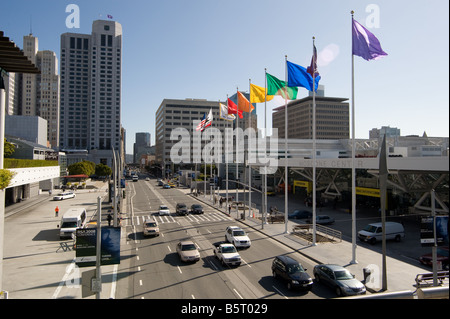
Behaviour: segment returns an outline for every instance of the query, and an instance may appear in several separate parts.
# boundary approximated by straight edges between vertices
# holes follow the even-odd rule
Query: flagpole
[[[352,180],[352,204],[351,208],[352,220],[352,260],[349,262],[352,264],[357,264],[356,255],[356,184],[355,161],[355,155],[356,151],[355,142],[355,105],[354,82],[354,60],[353,49],[352,51],[352,58],[351,62],[352,66],[352,172],[351,176]],[[354,12],[352,9],[351,13],[352,19],[352,27],[353,25],[353,18]]]
[[[287,74],[287,55],[285,55],[285,63],[286,67],[285,76],[286,80],[285,93],[285,233],[288,233],[287,226],[288,228],[288,162],[287,164],[288,158],[287,150],[288,128],[288,119],[287,98],[288,91],[287,87],[288,83]]]
[[[238,199],[238,189],[239,191],[238,182],[238,178],[239,174],[238,167],[238,151],[239,141],[238,137],[239,129],[239,99],[237,102],[237,111],[236,116],[237,114],[236,121],[236,156],[235,154],[236,162],[235,160],[236,170],[235,184],[236,188],[236,197],[235,201],[236,205],[236,216],[238,219],[238,203],[237,205]],[[238,88],[237,86],[237,91],[236,96],[238,99]]]
[[[313,68],[312,73],[313,81],[312,85],[313,91],[313,194],[312,199],[313,221],[313,234],[312,245],[315,246],[316,244],[316,109],[315,94],[316,96],[315,89],[315,75],[316,71],[315,66],[316,65],[314,48],[315,46],[315,38],[313,35],[313,62],[312,64]]]
[[[229,213],[228,208],[228,160],[227,153],[225,154],[226,172],[226,208]],[[227,96],[227,115],[228,113],[228,109],[229,105],[228,104],[228,93]],[[228,144],[226,147],[227,151],[228,149]]]
[[[262,205],[263,209],[262,216],[262,229],[264,229],[265,216],[267,211],[267,157],[267,70],[265,67],[265,114],[264,118],[265,122],[264,143],[264,149],[263,147],[264,153],[264,176],[263,191],[263,195],[262,197],[263,201]]]
[[[249,134],[248,141],[247,154],[249,173],[249,213],[248,217],[251,217],[251,210],[252,212],[251,203],[252,203],[251,198],[251,191],[252,193],[251,186],[251,176],[252,174],[250,160],[250,155],[251,135],[252,129],[252,125],[251,118],[252,120],[251,113],[251,106],[252,108],[251,99],[251,79],[249,79],[249,110],[250,108],[249,117]]]

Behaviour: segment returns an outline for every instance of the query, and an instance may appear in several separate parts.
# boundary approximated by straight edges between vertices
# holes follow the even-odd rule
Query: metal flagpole
[[[238,177],[239,173],[238,168],[238,150],[239,142],[238,138],[239,126],[239,122],[238,117],[239,119],[239,100],[238,100],[237,100],[237,104],[236,131],[236,147],[235,156],[236,174],[235,179],[236,193],[236,197],[235,201],[236,205],[236,216],[238,219],[238,203],[237,205],[238,199],[238,193],[239,189],[238,184]],[[238,99],[238,86],[236,96],[237,98]]]
[[[313,141],[313,190],[312,199],[313,221],[313,234],[312,245],[315,246],[316,244],[316,105],[315,98],[316,94],[315,89],[315,72],[316,74],[315,65],[316,65],[314,48],[315,44],[315,38],[313,35],[313,62],[312,64],[313,68],[312,72],[313,82],[312,84],[313,88]]]
[[[358,263],[356,259],[356,185],[355,162],[355,154],[356,150],[355,143],[355,106],[354,83],[354,56],[352,51],[352,58],[351,62],[352,66],[352,172],[351,176],[352,180],[352,204],[351,208],[352,220],[352,259],[350,262],[352,265]],[[353,24],[353,16],[354,12],[352,9],[351,13],[352,17],[352,26]]]
[[[251,210],[252,212],[251,203],[252,203],[251,198],[251,174],[250,154],[251,136],[252,129],[251,116],[251,79],[249,79],[249,110],[250,108],[249,117],[249,127],[248,125],[249,130],[247,152],[247,157],[249,172],[249,217],[251,217]]]
[[[285,87],[285,136],[285,179],[284,183],[285,187],[285,233],[288,233],[287,226],[288,228],[288,162],[287,164],[288,158],[287,150],[288,128],[288,119],[287,98],[288,93],[287,82],[288,82],[287,75],[287,55],[285,55],[285,61],[286,67],[285,76],[286,80]]]
[[[385,291],[387,290],[387,281],[386,248],[386,230],[385,226],[386,220],[386,215],[385,210],[386,206],[387,184],[387,180],[388,172],[387,168],[386,147],[386,134],[384,134],[382,143],[379,155],[379,172],[380,194],[380,205],[381,209],[382,229],[382,290]]]
[[[226,172],[226,207],[228,213],[228,160],[227,153],[225,154]],[[228,112],[228,97],[228,93],[227,96],[227,114]],[[226,145],[226,149],[228,152],[228,145]]]
[[[264,118],[265,122],[264,128],[265,126],[264,139],[264,164],[265,162],[264,171],[264,175],[263,194],[263,203],[262,208],[263,206],[262,219],[262,229],[264,229],[264,225],[267,209],[267,155],[267,72],[265,67],[265,114]]]

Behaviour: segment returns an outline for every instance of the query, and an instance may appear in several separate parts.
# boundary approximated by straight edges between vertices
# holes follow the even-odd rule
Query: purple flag
[[[311,63],[309,67],[307,67],[307,73],[308,73],[313,77],[318,77],[319,75],[317,65],[317,51],[315,45],[313,47],[313,55],[311,61]]]
[[[368,61],[377,59],[387,55],[382,49],[379,41],[374,35],[355,20],[353,18],[352,27],[352,51],[353,55],[359,56]]]

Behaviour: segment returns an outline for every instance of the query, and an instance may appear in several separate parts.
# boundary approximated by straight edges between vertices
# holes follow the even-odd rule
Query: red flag
[[[240,109],[238,113],[238,108],[237,106],[233,101],[228,98],[228,114],[238,114],[241,119],[243,118],[243,115],[241,110]]]

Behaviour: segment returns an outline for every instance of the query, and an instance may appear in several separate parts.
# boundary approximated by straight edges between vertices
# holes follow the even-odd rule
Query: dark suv
[[[278,256],[273,260],[272,267],[272,273],[274,278],[278,277],[287,282],[287,288],[290,290],[296,288],[307,290],[312,290],[313,281],[311,277],[307,274],[305,269],[295,260],[289,257],[285,256]]]
[[[188,214],[188,210],[187,206],[183,203],[177,203],[176,208],[176,214],[179,215],[186,215]]]
[[[203,211],[203,207],[199,204],[193,204],[192,206],[191,204],[191,209],[190,213],[193,214],[201,214],[205,213]]]

